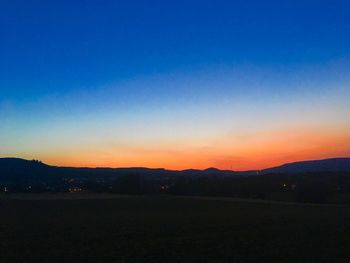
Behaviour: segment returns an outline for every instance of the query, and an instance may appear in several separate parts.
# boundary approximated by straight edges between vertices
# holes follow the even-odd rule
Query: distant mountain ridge
[[[66,167],[50,166],[36,160],[26,160],[18,158],[0,158],[0,182],[9,182],[13,181],[17,182],[36,181],[45,181],[60,180],[64,177],[75,178],[114,178],[120,175],[131,174],[139,174],[144,175],[149,178],[163,177],[180,175],[187,176],[199,176],[203,175],[218,176],[243,176],[273,174],[289,174],[319,172],[350,172],[350,158],[335,158],[320,160],[314,160],[289,163],[259,171],[254,170],[250,171],[242,171],[220,170],[216,168],[210,168],[202,170],[193,169],[181,170],[168,170],[161,168],[144,168],[140,167],[130,168],[84,168]]]
[[[335,172],[350,171],[350,158],[328,158],[330,159],[316,160],[311,160],[289,163],[283,164],[283,165],[262,170],[262,174],[271,173],[284,173],[293,174],[297,173],[320,172]]]

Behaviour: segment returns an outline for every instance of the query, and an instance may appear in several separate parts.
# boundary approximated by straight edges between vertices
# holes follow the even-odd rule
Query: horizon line
[[[210,169],[216,169],[222,171],[240,172],[261,171],[269,169],[278,167],[289,164],[304,162],[320,161],[336,159],[350,159],[350,155],[349,157],[333,157],[318,159],[307,159],[290,162],[281,163],[275,166],[271,166],[266,168],[260,169],[254,169],[238,170],[226,169],[222,169],[215,167],[209,167],[201,169],[197,168],[175,169],[170,169],[163,167],[156,167],[134,166],[122,166],[118,167],[98,166],[93,167],[91,166],[62,166],[50,164],[35,158],[31,159],[29,159],[18,157],[0,157],[0,159],[16,159],[28,161],[39,161],[46,165],[54,167],[70,168],[95,169],[152,169],[156,170],[157,169],[161,169],[171,171],[176,171],[197,170],[204,171]]]

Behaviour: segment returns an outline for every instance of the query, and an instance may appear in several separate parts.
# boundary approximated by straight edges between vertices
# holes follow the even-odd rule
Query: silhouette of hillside
[[[145,168],[141,167],[121,168],[85,168],[65,167],[49,166],[39,161],[33,160],[32,161],[16,158],[0,158],[0,181],[10,181],[47,180],[56,179],[62,177],[91,178],[90,179],[97,177],[102,178],[115,177],[128,174],[141,174],[150,178],[161,176],[171,176],[178,175],[197,176],[207,174],[232,176],[245,173],[239,173],[232,171],[225,171],[212,168],[204,170],[198,170],[192,169],[180,171],[172,170],[168,170],[161,168]]]
[[[14,182],[37,181],[47,181],[58,180],[65,177],[82,178],[90,179],[99,178],[113,178],[124,175],[135,174],[142,175],[151,179],[158,177],[179,176],[238,176],[245,176],[256,175],[258,171],[240,171],[222,170],[215,168],[210,168],[203,170],[194,169],[180,170],[168,170],[161,168],[154,169],[150,168],[135,167],[129,168],[85,168],[63,167],[51,166],[36,160],[27,160],[16,158],[0,158],[0,182]],[[350,158],[333,158],[331,159],[317,160],[289,163],[276,167],[265,169],[259,172],[259,174],[289,174],[321,172],[350,172]]]
[[[30,160],[32,161],[16,158],[0,158],[0,181],[11,182],[34,181],[49,180],[53,177],[51,173],[52,169],[51,167],[39,161],[35,160]]]
[[[299,173],[322,172],[343,172],[350,171],[350,158],[330,158],[332,159],[317,160],[303,161],[284,164],[280,166],[266,169],[262,170],[262,173],[266,174],[275,173],[285,173],[292,174]]]
[[[214,168],[209,168],[204,170],[190,169],[180,171],[174,170],[144,168],[140,167],[128,168],[79,168],[50,166],[36,160],[32,161],[14,158],[0,158],[0,191],[9,192],[72,192],[86,191],[97,192],[107,192],[123,194],[161,194],[215,196],[223,196],[277,200],[285,200],[322,203],[329,202],[338,198],[338,202],[350,204],[350,158],[338,158],[290,163],[260,171],[239,171],[221,170]]]

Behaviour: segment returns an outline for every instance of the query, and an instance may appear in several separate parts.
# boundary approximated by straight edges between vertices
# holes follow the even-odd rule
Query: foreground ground
[[[12,195],[0,196],[0,263],[27,262],[350,262],[350,207],[344,206],[300,205],[252,202],[220,199],[204,199],[162,196],[149,196],[141,197],[97,195]]]

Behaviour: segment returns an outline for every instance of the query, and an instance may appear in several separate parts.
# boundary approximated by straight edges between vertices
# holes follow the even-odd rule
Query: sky
[[[181,1],[112,1],[102,0],[50,1],[0,0],[0,157],[16,157],[41,160],[51,165],[101,167],[162,167],[170,169],[202,168],[213,167],[236,170],[259,169],[300,160],[350,156],[350,2],[345,0],[235,1]]]

